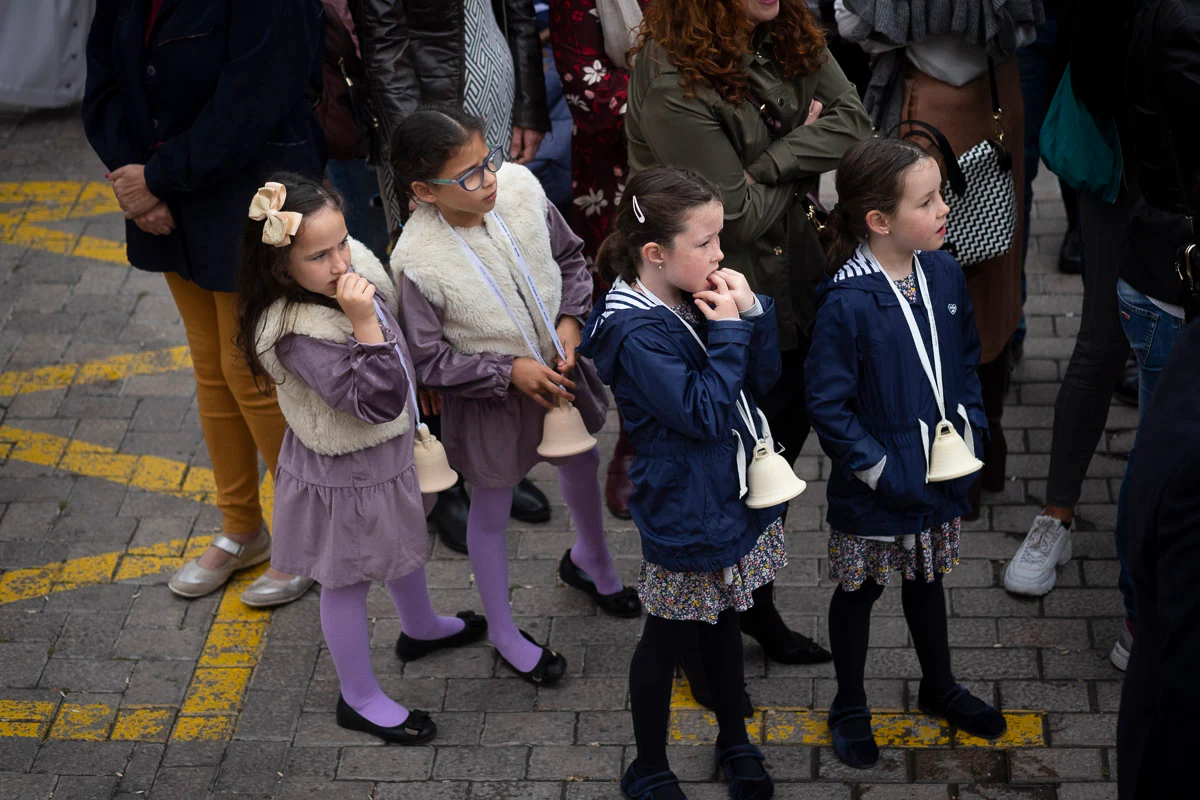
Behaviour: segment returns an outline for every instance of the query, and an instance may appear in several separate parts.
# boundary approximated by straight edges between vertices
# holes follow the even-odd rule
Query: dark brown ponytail
[[[838,202],[826,222],[823,236],[828,252],[827,272],[833,274],[852,256],[859,244],[866,240],[869,232],[865,218],[868,213],[875,210],[888,214],[894,213],[903,195],[905,174],[929,154],[913,142],[901,139],[879,139],[873,138],[855,144],[847,150],[837,168],[836,183]]]
[[[641,250],[648,243],[655,242],[668,249],[676,237],[684,230],[686,213],[693,208],[721,200],[720,188],[694,169],[658,166],[638,173],[626,185],[611,232],[601,245],[596,258],[596,264],[602,278],[611,284],[618,276],[630,284],[636,279],[641,259]],[[634,197],[638,205],[634,209]]]

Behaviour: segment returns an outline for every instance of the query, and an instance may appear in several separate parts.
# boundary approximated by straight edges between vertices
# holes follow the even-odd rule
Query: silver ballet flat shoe
[[[197,559],[189,562],[179,569],[168,583],[168,588],[176,595],[187,598],[196,598],[207,595],[224,586],[236,571],[262,563],[271,557],[271,538],[264,525],[250,544],[241,544],[224,535],[217,535],[211,544],[233,556],[220,568],[212,569],[200,566]]]
[[[302,576],[292,576],[286,579],[272,578],[262,574],[241,594],[241,600],[245,605],[258,608],[280,606],[298,599],[308,591],[314,583],[313,579]]]

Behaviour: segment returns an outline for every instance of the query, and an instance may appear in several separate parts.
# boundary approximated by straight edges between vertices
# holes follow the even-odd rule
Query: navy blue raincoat
[[[847,534],[876,536],[916,534],[962,515],[968,508],[967,492],[977,473],[953,481],[926,483],[929,447],[940,417],[933,389],[921,365],[911,332],[887,277],[860,249],[836,274],[819,285],[817,298],[820,305],[804,376],[810,421],[833,465],[827,488],[829,526]],[[977,455],[982,455],[982,437],[988,429],[976,369],[981,348],[961,266],[949,253],[930,251],[917,255],[926,277],[938,331],[947,417]],[[928,314],[920,301],[911,307],[927,353],[932,353]],[[877,465],[886,456],[887,460],[875,490],[855,474]]]
[[[700,324],[696,330],[708,349],[707,355],[680,318],[664,306],[656,305],[619,281],[591,312],[578,353],[592,359],[602,379],[612,390],[637,457],[628,473],[634,488],[628,507],[641,535],[644,559],[673,571],[714,571],[735,565],[782,512],[784,505],[752,511],[741,497],[736,455],[739,439],[749,464],[765,422],[753,399],[766,393],[780,376],[781,362],[774,304],[768,296],[758,295],[764,313],[755,317]],[[756,431],[749,431],[735,405],[744,389]]]

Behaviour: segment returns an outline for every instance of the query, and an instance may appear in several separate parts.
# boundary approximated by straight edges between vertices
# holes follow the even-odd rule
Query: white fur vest
[[[275,345],[284,335],[297,334],[344,344],[354,332],[350,320],[341,310],[309,303],[287,305],[280,299],[267,309],[259,323],[256,346],[262,364],[275,382],[279,405],[289,426],[304,445],[316,453],[327,456],[339,456],[378,445],[407,433],[410,423],[407,409],[393,421],[377,424],[368,423],[350,414],[332,409],[302,380],[285,369],[275,354]],[[393,315],[399,310],[396,287],[380,262],[362,243],[350,238],[351,258],[354,270],[370,281]]]
[[[434,205],[421,203],[405,226],[390,259],[394,273],[408,277],[443,317],[443,335],[454,351],[465,354],[494,353],[527,357],[531,355],[519,331],[457,241]],[[552,323],[556,324],[562,296],[562,273],[553,255],[546,219],[547,197],[536,177],[526,167],[506,162],[497,174],[499,188],[496,209],[517,241]],[[513,255],[507,238],[489,214],[483,227],[457,230],[488,269],[527,336],[540,347],[542,357],[549,363],[556,353],[553,343]]]

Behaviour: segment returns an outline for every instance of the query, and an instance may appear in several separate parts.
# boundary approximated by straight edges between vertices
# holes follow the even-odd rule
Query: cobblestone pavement
[[[556,560],[573,539],[552,470],[540,466],[534,476],[555,502],[551,523],[511,527],[512,601],[524,627],[566,654],[571,676],[559,687],[538,689],[499,669],[492,649],[481,645],[402,666],[390,652],[400,626],[385,592],[371,595],[376,668],[386,690],[410,705],[432,710],[441,730],[434,746],[390,749],[334,725],[335,676],[319,627],[317,593],[269,615],[240,606],[238,587],[189,603],[169,595],[165,579],[219,527],[182,326],[161,277],[137,272],[124,263],[120,218],[74,111],[0,119],[0,722],[0,798],[302,798],[617,798],[616,780],[633,753],[625,674],[641,623],[599,616],[580,594],[556,581]],[[748,687],[759,708],[752,734],[765,746],[780,797],[819,800],[1115,799],[1115,729],[1121,676],[1106,660],[1122,614],[1113,541],[1114,503],[1136,419],[1135,409],[1115,405],[1084,488],[1073,552],[1053,593],[1040,600],[1015,598],[1000,588],[1003,568],[1040,505],[1048,464],[1054,400],[1079,321],[1081,282],[1054,269],[1065,218],[1053,183],[1040,178],[1029,265],[1029,341],[1006,410],[1010,481],[963,537],[963,564],[947,579],[955,670],[962,681],[1009,712],[1012,733],[996,747],[962,739],[914,711],[918,668],[894,589],[877,604],[867,674],[881,739],[889,743],[877,768],[857,773],[838,765],[821,724],[834,687],[832,666],[792,667],[767,663],[756,644],[746,644]],[[791,563],[779,579],[779,604],[792,624],[826,643],[823,508],[827,463],[811,439],[797,467],[810,489],[793,504],[788,526]],[[680,691],[674,714],[672,760],[692,798],[725,798],[725,786],[711,781],[713,725]],[[438,609],[480,609],[467,560],[435,544],[427,574]],[[611,544],[630,580],[638,564],[638,539],[632,525],[611,519]],[[601,440],[610,449],[616,432],[610,423]]]

